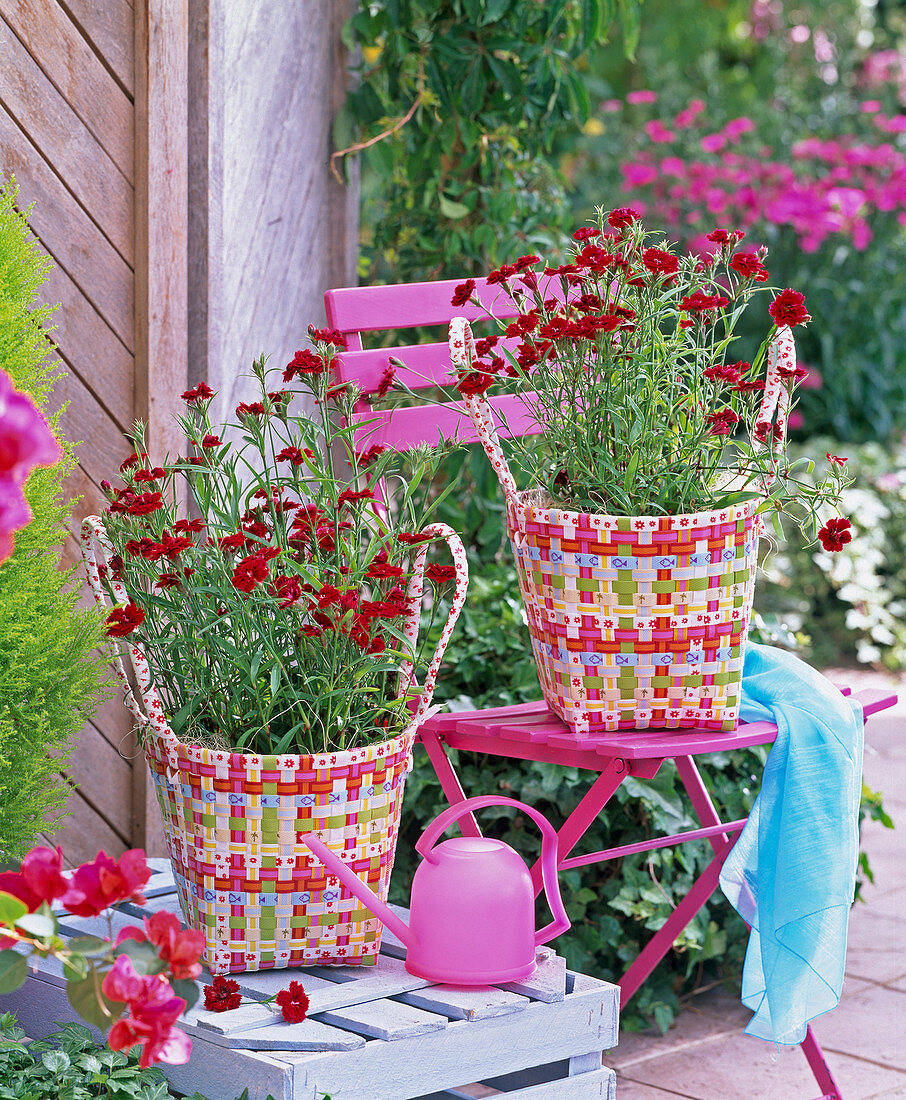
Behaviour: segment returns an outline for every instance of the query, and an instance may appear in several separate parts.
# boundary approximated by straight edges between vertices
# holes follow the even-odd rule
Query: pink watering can
[[[523,979],[534,973],[536,948],[571,927],[562,902],[557,875],[557,832],[538,811],[514,799],[480,795],[463,801],[440,814],[423,833],[415,848],[424,858],[413,879],[408,927],[324,842],[309,832],[299,837],[323,864],[407,946],[406,968],[410,973],[436,982],[469,986],[480,986]],[[504,842],[486,837],[458,837],[434,843],[452,823],[472,810],[495,805],[514,806],[539,825],[543,836],[541,863],[543,883],[554,920],[537,932],[534,928],[534,892],[529,871],[521,857]]]

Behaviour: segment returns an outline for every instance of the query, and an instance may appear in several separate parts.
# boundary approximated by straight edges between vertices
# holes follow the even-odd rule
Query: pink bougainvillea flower
[[[201,972],[201,965],[198,961],[205,947],[205,933],[195,930],[183,929],[177,917],[165,911],[159,911],[144,919],[143,928],[133,925],[123,928],[115,940],[117,946],[125,940],[130,939],[140,942],[150,941],[157,949],[159,957],[167,963],[172,977],[177,980],[196,979]]]
[[[129,899],[141,905],[147,902],[141,890],[150,878],[151,871],[146,862],[144,850],[132,849],[125,852],[117,861],[101,850],[94,861],[80,866],[73,874],[67,891],[62,897],[62,904],[72,915],[88,917],[97,916],[110,906]]]
[[[831,552],[840,552],[846,544],[850,542],[852,538],[850,521],[842,517],[836,517],[829,520],[818,532],[818,536],[825,550]]]
[[[191,1042],[186,1034],[173,1025],[186,1008],[186,1001],[175,995],[167,979],[161,975],[140,976],[127,955],[120,955],[102,982],[102,993],[112,1001],[127,1003],[128,1014],[115,1022],[106,1040],[112,1050],[126,1050],[141,1044],[140,1066],[145,1069],[158,1062],[170,1064],[185,1064],[191,1055]]]
[[[27,525],[33,516],[22,489],[32,469],[38,466],[53,466],[63,457],[61,448],[43,415],[30,396],[15,389],[11,379],[4,371],[0,370],[0,562],[10,556],[14,547],[14,533]]]
[[[30,912],[34,912],[44,902],[49,903],[65,894],[69,886],[67,879],[62,876],[62,852],[60,848],[36,847],[27,854],[17,872],[11,871],[0,873],[0,892],[10,894],[25,904]],[[14,941],[0,937],[0,951],[5,946],[12,946]]]
[[[277,993],[275,999],[280,1008],[284,1019],[291,1023],[301,1023],[306,1017],[309,1006],[309,999],[302,984],[296,981],[291,981],[288,988]]]

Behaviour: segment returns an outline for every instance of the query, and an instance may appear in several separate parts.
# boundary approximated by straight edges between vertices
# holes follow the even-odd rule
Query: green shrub
[[[13,1014],[0,1015],[0,1100],[145,1100],[167,1100],[176,1095],[170,1091],[162,1072],[158,1068],[140,1069],[138,1052],[127,1055],[97,1044],[87,1028],[75,1023],[66,1024],[43,1040],[24,1043],[25,1033],[16,1024]],[[189,1100],[206,1100],[201,1094],[197,1093]]]
[[[108,676],[106,662],[93,652],[104,640],[99,613],[77,609],[76,568],[62,573],[59,564],[73,502],[63,500],[62,479],[75,465],[72,446],[61,440],[65,457],[57,467],[34,470],[24,491],[35,518],[16,537],[15,553],[0,567],[0,851],[10,857],[22,856],[38,833],[59,823],[69,788],[59,777],[75,736],[95,710]],[[16,206],[17,188],[11,183],[0,187],[0,368],[9,374],[17,388],[29,393],[43,410],[56,377],[52,346],[47,335],[51,308],[34,304],[50,263]],[[55,431],[58,415],[49,420]]]
[[[548,152],[556,133],[581,126],[589,109],[584,83],[574,62],[619,19],[629,53],[638,34],[641,0],[556,0],[527,4],[520,0],[369,0],[346,25],[345,36],[362,54],[361,76],[334,128],[337,148],[363,143],[362,216],[363,268],[372,281],[402,281],[487,270],[503,260],[542,247],[550,251],[549,229],[561,227],[569,217],[561,179]]]

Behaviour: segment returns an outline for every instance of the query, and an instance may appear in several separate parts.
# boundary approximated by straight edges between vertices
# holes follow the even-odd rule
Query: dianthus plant
[[[108,617],[107,634],[128,639],[145,657],[171,727],[182,740],[254,753],[315,753],[359,746],[399,734],[411,718],[409,703],[417,694],[410,661],[418,672],[425,656],[405,635],[414,559],[435,536],[422,531],[435,504],[426,490],[441,455],[428,447],[402,454],[362,439],[362,425],[350,423],[356,392],[333,381],[331,363],[344,339],[338,333],[310,329],[314,348],[298,351],[281,378],[303,389],[277,388],[263,357],[252,366],[261,388],[260,401],[238,405],[235,421],[215,430],[208,415],[214,393],[203,383],[182,395],[188,409],[179,421],[186,437],[186,454],[157,466],[145,451],[145,429],[137,423],[132,437],[136,451],[121,464],[123,486],[104,485],[110,501],[104,521],[112,552],[100,580],[117,606]],[[435,589],[454,580],[454,566],[431,563],[424,574]],[[294,399],[307,393],[313,412],[290,412]],[[179,503],[187,489],[190,520]]]
[[[567,509],[623,515],[677,514],[716,509],[762,495],[761,511],[789,514],[812,539],[845,480],[842,463],[832,463],[826,477],[814,484],[810,459],[786,460],[785,421],[798,382],[805,373],[790,355],[778,359],[771,378],[768,367],[770,343],[809,319],[802,294],[789,288],[774,293],[765,313],[766,338],[746,359],[733,334],[738,320],[768,283],[764,248],[748,252],[739,248],[743,233],[717,229],[710,236],[716,252],[709,260],[678,253],[662,238],[646,230],[633,210],[597,211],[597,225],[576,230],[566,263],[543,267],[539,256],[526,256],[489,274],[487,284],[500,286],[501,333],[476,340],[473,359],[459,367],[458,389],[467,396],[496,389],[519,392],[541,433],[511,441],[512,455],[532,484]],[[474,279],[458,286],[452,304],[476,303]]]

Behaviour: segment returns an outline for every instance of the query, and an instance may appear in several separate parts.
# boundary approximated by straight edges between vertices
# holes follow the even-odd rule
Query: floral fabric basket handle
[[[465,601],[468,584],[468,568],[465,550],[459,536],[445,524],[428,525],[421,533],[430,537],[419,546],[407,594],[407,610],[403,633],[415,649],[421,610],[428,542],[434,539],[444,539],[450,548],[456,573],[454,594],[449,614],[436,650],[428,666],[422,693],[405,733],[414,732],[427,717],[442,659]],[[114,657],[114,666],[124,691],[124,701],[140,728],[151,728],[165,746],[171,765],[176,768],[179,740],[167,722],[160,698],[153,684],[148,663],[138,647],[130,645],[129,652],[144,710],[138,704],[119,652]],[[88,582],[99,605],[109,611],[99,572],[98,549],[102,552],[105,568],[112,549],[101,518],[91,515],[83,521],[81,528],[82,555],[86,563]],[[414,682],[414,666],[410,659],[400,665],[399,696],[407,694]],[[120,581],[110,580],[116,600],[125,604],[130,598]]]
[[[782,447],[786,435],[790,396],[783,379],[795,370],[796,363],[795,348],[790,326],[782,326],[767,350],[767,374],[763,398],[755,422],[764,431],[764,438],[753,438],[753,448],[759,452],[769,447],[772,452]],[[463,402],[472,420],[481,443],[496,473],[507,498],[519,512],[516,483],[502,451],[489,403],[483,394],[464,396]],[[458,317],[452,320],[449,327],[449,345],[451,361],[454,367],[471,371],[475,347],[470,325],[466,318]],[[774,481],[773,475],[767,474],[759,484],[766,495]]]
[[[135,697],[119,652],[115,653],[113,658],[115,670],[124,690],[124,702],[134,717],[139,729],[151,728],[164,745],[170,765],[175,769],[178,763],[177,751],[180,743],[165,717],[161,701],[151,679],[150,669],[141,651],[131,644],[129,650],[132,666],[136,677],[138,692],[146,708],[142,710]],[[104,567],[109,570],[108,560],[113,549],[99,516],[89,516],[83,520],[80,534],[82,554],[86,564],[88,582],[99,605],[105,610],[110,610],[101,584],[98,557],[98,549],[102,554]],[[125,604],[130,599],[123,584],[111,577],[110,583],[117,601]]]
[[[432,698],[443,656],[465,602],[469,578],[466,552],[458,535],[447,524],[435,523],[424,528],[421,534],[444,540],[450,549],[456,573],[454,594],[449,614],[436,649],[427,669],[420,699],[413,713],[412,721],[405,732],[414,732],[428,716]],[[413,573],[407,589],[408,608],[403,630],[414,652],[421,614],[427,552],[429,539],[419,545],[414,562]],[[405,695],[414,684],[414,666],[410,659],[401,664],[399,683],[399,697]]]

